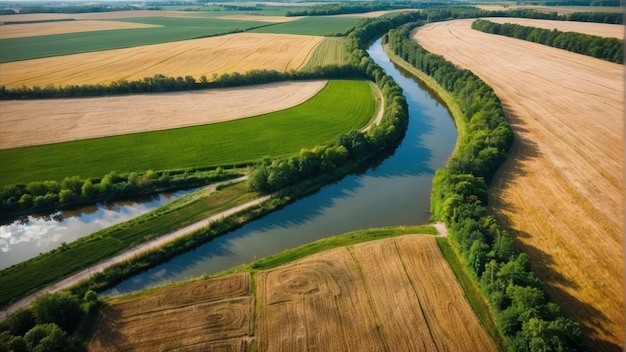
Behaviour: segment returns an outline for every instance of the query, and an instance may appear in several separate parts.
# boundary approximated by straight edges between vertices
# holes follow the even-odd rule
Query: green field
[[[345,33],[362,19],[354,17],[340,17],[318,16],[313,16],[311,17],[305,17],[298,20],[250,30],[250,32],[284,34],[311,35],[335,35],[339,33]]]
[[[180,18],[158,17],[121,19],[117,21],[159,25],[164,27],[96,31],[42,36],[2,39],[0,41],[0,63],[38,58],[114,49],[186,40],[204,36],[221,34],[261,26],[267,26],[268,22],[248,21],[224,20],[209,18]]]
[[[345,38],[327,37],[318,45],[307,63],[303,68],[304,70],[318,66],[331,65],[341,65],[347,63],[345,42]]]
[[[4,150],[0,151],[0,188],[9,184],[24,183],[39,180],[61,180],[67,176],[100,177],[112,171],[123,172],[154,170],[166,170],[247,163],[252,162],[265,156],[280,157],[333,140],[340,134],[363,127],[372,117],[377,107],[370,85],[364,81],[339,80],[331,82],[318,94],[307,102],[292,108],[256,117],[216,124],[118,136],[39,146]]]

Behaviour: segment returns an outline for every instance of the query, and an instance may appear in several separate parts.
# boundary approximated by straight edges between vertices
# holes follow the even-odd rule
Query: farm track
[[[471,30],[471,19],[426,25],[415,32],[412,37],[428,50],[472,71],[488,83],[500,98],[516,138],[511,155],[499,172],[490,192],[490,204],[504,225],[514,234],[518,247],[530,255],[534,270],[547,285],[552,296],[573,318],[580,322],[584,333],[596,351],[615,351],[624,343],[622,222],[623,196],[623,66],[537,44]],[[607,25],[595,24],[595,30],[601,30]],[[580,26],[580,32],[588,26]]]
[[[254,274],[256,285],[248,273],[240,273],[153,290],[135,296],[114,298],[103,310],[103,317],[90,344],[90,351],[101,351],[114,342],[126,350],[147,351],[151,348],[179,348],[185,351],[201,344],[208,346],[221,342],[233,350],[240,351],[254,339],[259,351],[366,351],[404,350],[419,351],[445,350],[464,351],[497,351],[496,347],[484,330],[467,302],[452,271],[441,254],[434,237],[422,235],[406,235],[399,237],[373,241],[321,252],[281,266]],[[415,338],[416,331],[425,339]],[[257,325],[256,329],[248,330],[250,325]],[[180,326],[191,326],[183,331]]]

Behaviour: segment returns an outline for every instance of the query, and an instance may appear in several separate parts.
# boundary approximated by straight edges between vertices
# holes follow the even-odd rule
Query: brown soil
[[[624,324],[622,287],[624,268],[622,228],[623,210],[623,121],[624,113],[623,66],[530,42],[470,30],[472,19],[425,25],[414,33],[413,38],[430,51],[441,55],[460,66],[471,70],[492,86],[502,102],[516,137],[515,146],[507,162],[501,170],[492,188],[490,202],[501,221],[515,236],[519,248],[530,255],[534,270],[547,285],[554,298],[570,315],[581,323],[585,335],[592,340],[594,350],[617,350],[624,342]]]
[[[237,88],[174,93],[92,98],[18,101],[0,101],[0,150],[32,145],[37,145],[91,138],[167,129],[220,122],[254,116],[293,107],[311,98],[325,86],[326,81],[311,81],[307,82],[286,82]]]

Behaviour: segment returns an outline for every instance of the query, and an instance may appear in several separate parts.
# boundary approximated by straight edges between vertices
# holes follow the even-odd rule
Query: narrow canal
[[[429,222],[429,203],[432,181],[435,170],[444,167],[455,146],[457,135],[453,122],[446,108],[420,84],[392,64],[384,52],[379,39],[368,50],[369,55],[403,88],[409,107],[410,121],[406,135],[398,147],[384,158],[374,161],[366,168],[322,189],[318,193],[299,200],[286,207],[259,220],[252,222],[233,232],[209,242],[137,276],[126,280],[105,294],[124,293],[204,274],[211,274],[316,240],[354,230],[385,226],[425,224]]]

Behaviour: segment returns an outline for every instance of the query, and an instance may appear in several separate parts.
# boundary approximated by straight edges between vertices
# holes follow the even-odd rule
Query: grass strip
[[[446,238],[438,237],[436,240],[442,254],[450,266],[463,290],[466,298],[485,329],[501,351],[505,350],[503,337],[499,332],[492,312],[482,293],[468,274],[456,253]]]
[[[335,65],[343,65],[348,63],[347,58],[347,53],[344,38],[328,37],[323,39],[317,47],[306,64],[302,69],[303,70],[311,69],[318,66]]]
[[[365,126],[376,112],[376,100],[368,82],[356,80],[332,80],[314,97],[295,107],[255,117],[214,124],[61,143],[0,151],[0,186],[44,180],[62,181],[65,177],[78,175],[83,178],[100,177],[114,170],[118,173],[195,168],[224,165],[239,165],[253,162],[267,155],[277,158],[331,141],[339,135]]]
[[[288,34],[307,35],[330,36],[343,35],[362,19],[361,18],[355,17],[338,17],[316,16],[309,16],[295,21],[287,22],[250,30],[249,32],[260,33]]]
[[[3,270],[0,273],[0,307],[46,284],[99,261],[112,256],[140,243],[181,228],[184,225],[209,217],[222,211],[236,206],[258,197],[257,193],[247,191],[247,185],[244,181],[237,184],[222,188],[218,191],[211,193],[201,190],[180,198],[170,204],[131,220],[100,231],[26,261]]]

